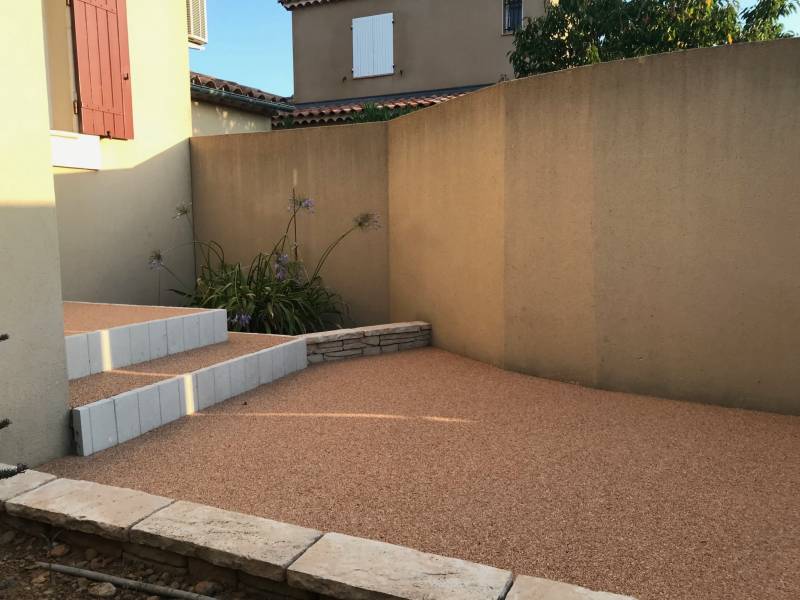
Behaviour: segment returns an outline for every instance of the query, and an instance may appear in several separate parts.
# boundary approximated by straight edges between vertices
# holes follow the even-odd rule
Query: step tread
[[[284,343],[293,339],[285,336],[235,333],[230,332],[228,341],[168,356],[154,360],[69,381],[71,409],[82,406],[132,390],[204,368]]]
[[[71,335],[107,329],[122,326],[169,318],[206,311],[202,308],[192,308],[134,305],[75,302],[64,301],[63,305],[64,315],[64,335]]]

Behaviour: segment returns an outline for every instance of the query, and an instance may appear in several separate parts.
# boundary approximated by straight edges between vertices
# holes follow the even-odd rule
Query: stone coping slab
[[[322,532],[306,528],[184,501],[179,501],[143,520],[132,528],[130,534],[131,542],[154,547],[183,555],[199,558],[218,566],[239,570],[252,575],[276,581],[286,581],[286,568],[322,536]]]
[[[428,600],[501,600],[512,583],[512,572],[461,560],[429,554],[401,546],[334,533],[327,533],[288,569],[288,581],[291,586],[343,600],[377,600],[381,599]]]
[[[635,600],[631,597],[604,592],[593,591],[582,587],[569,584],[545,579],[527,576],[518,576],[505,600]]]
[[[138,522],[172,503],[171,499],[133,490],[108,486],[90,482],[65,479],[57,479],[49,483],[7,501],[4,507],[10,515],[50,524],[55,526],[97,535],[116,540],[128,541],[128,530]]]
[[[8,479],[0,480],[0,509],[4,506],[6,501],[27,492],[35,489],[57,478],[50,474],[31,470],[25,472]],[[0,470],[14,467],[0,462]]]

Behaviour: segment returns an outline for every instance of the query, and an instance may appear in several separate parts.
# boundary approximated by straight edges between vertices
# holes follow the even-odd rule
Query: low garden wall
[[[580,598],[584,600],[627,600],[622,596],[591,591],[567,584],[525,576],[514,577],[510,571],[371,540],[320,531],[128,489],[107,486],[91,482],[60,479],[45,473],[31,471],[0,483],[0,522],[13,528],[53,537],[75,546],[91,547],[102,553],[151,564],[160,569],[200,580],[211,580],[274,600],[383,600],[387,598],[402,600],[532,600],[542,598]]]
[[[308,334],[301,336],[306,341],[309,364],[366,356],[371,356],[428,346],[431,342],[432,328],[429,323],[418,321],[383,325],[378,325]]]

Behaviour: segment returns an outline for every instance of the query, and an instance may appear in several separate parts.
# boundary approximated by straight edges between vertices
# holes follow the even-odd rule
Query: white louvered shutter
[[[204,45],[208,42],[207,27],[206,0],[186,0],[188,37],[189,41],[197,45]]]
[[[353,46],[353,78],[360,78],[394,74],[393,37],[393,12],[372,16],[353,19],[352,24]]]

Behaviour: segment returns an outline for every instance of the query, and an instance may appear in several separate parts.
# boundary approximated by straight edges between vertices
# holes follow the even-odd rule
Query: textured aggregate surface
[[[66,335],[111,328],[126,325],[154,320],[164,319],[203,311],[203,309],[195,308],[166,307],[74,302],[63,302],[64,316],[64,329]]]
[[[800,418],[600,391],[523,376],[430,348],[396,354],[318,365],[88,458],[68,457],[41,467],[44,471],[198,502],[320,529],[367,537],[598,589],[650,599],[797,599],[800,592]]]
[[[210,366],[286,342],[287,337],[258,334],[247,334],[230,332],[228,341],[142,363],[69,381],[70,399],[70,407],[75,408],[131,390]]]

